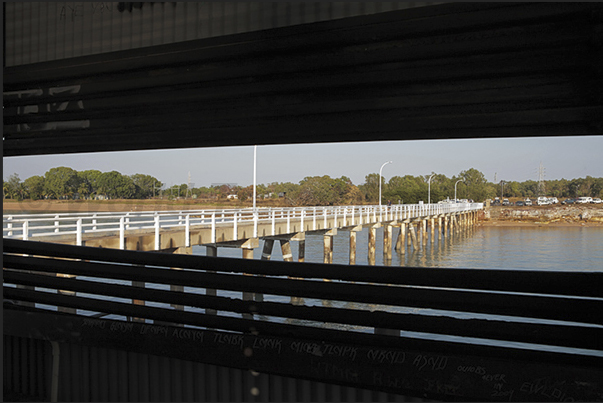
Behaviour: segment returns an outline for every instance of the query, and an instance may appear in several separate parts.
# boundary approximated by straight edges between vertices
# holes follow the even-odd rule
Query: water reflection
[[[419,250],[409,245],[410,235],[404,243],[405,253],[392,252],[391,261],[384,259],[382,228],[377,229],[375,247],[375,265],[428,267],[491,268],[504,268],[558,270],[603,270],[603,227],[469,227],[457,232],[448,226],[448,233],[442,236],[441,241],[436,234],[432,243],[430,233],[427,245]],[[305,262],[323,263],[323,235],[306,234],[305,247]],[[334,237],[333,263],[347,265],[349,261],[349,231],[339,231]],[[366,229],[357,233],[356,265],[368,265],[368,233]],[[218,252],[219,256],[240,258],[240,251],[222,247]],[[254,259],[260,259],[263,243],[260,239],[260,247],[254,250]],[[279,248],[275,249],[271,260],[283,260]],[[205,247],[195,246],[192,253],[205,255]],[[297,261],[298,248],[293,247],[293,260]],[[393,234],[394,240],[398,234],[399,228]]]

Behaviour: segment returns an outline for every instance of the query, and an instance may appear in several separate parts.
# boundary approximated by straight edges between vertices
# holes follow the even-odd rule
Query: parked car
[[[537,205],[541,206],[542,205],[546,205],[550,204],[549,199],[546,197],[545,197],[542,196],[537,198]]]
[[[507,206],[511,205],[510,204],[509,200],[507,199],[503,199],[502,205]]]
[[[524,201],[523,201],[519,200],[521,201],[516,201],[515,205],[518,206],[523,206],[525,205]]]
[[[576,199],[572,198],[567,198],[569,199],[566,199],[561,203],[565,205],[568,204],[574,204],[576,203]]]
[[[525,206],[532,206],[532,202],[529,198],[525,198],[527,199],[524,201]]]
[[[592,202],[592,198],[590,197],[579,197],[576,199],[576,203],[580,204],[584,204]]]
[[[492,204],[492,205],[496,206],[500,206],[501,204],[501,203],[499,199],[495,199]]]
[[[603,201],[599,198],[593,198],[591,202],[591,203],[595,204],[599,204],[603,203]]]
[[[555,197],[550,197],[552,198],[548,198],[549,204],[555,204],[559,203],[557,198]]]

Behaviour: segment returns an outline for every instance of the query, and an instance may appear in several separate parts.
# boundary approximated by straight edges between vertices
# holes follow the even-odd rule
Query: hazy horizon
[[[393,161],[381,170],[385,181],[394,176],[440,174],[451,177],[471,168],[481,171],[489,182],[538,180],[540,162],[545,170],[544,180],[571,179],[589,176],[598,177],[603,176],[603,136],[571,136],[567,137],[541,137],[497,139],[429,140],[411,140],[380,142],[271,145],[257,146],[257,183],[288,182],[297,183],[305,177],[327,175],[334,178],[346,176],[356,185],[364,184],[366,174],[378,173],[383,163]],[[209,186],[214,183],[235,183],[241,186],[253,185],[253,146],[230,147],[68,154],[3,158],[3,176],[5,180],[15,172],[22,180],[35,175],[42,175],[51,168],[65,166],[79,171],[95,169],[105,172],[115,170],[125,175],[140,173],[154,176],[168,187],[186,183],[190,172],[190,183],[196,187]]]

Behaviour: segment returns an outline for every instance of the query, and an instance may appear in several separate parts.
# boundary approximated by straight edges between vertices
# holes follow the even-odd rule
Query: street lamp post
[[[388,164],[392,163],[392,161],[387,161],[389,162],[385,162],[381,167],[379,173],[379,206],[381,207],[382,202],[381,201],[381,176],[383,167]]]
[[[454,198],[456,204],[457,201],[457,184],[462,181],[464,180],[462,179],[457,181],[456,180],[455,187],[455,196]]]
[[[428,182],[428,204],[430,204],[430,184],[431,180],[435,174],[433,174],[429,177]]]
[[[254,148],[254,158],[253,179],[253,211],[255,215],[256,209],[256,177],[257,157],[257,145],[255,145]]]

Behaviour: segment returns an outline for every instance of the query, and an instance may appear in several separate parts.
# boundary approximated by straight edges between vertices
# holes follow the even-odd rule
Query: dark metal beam
[[[440,5],[283,28],[14,67],[4,69],[4,156],[264,144],[282,144],[452,138],[593,135],[603,134],[603,102],[600,93],[603,54],[601,29],[603,6],[599,3],[451,3]]]

